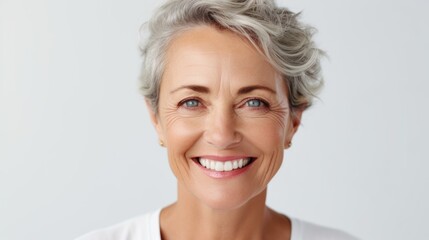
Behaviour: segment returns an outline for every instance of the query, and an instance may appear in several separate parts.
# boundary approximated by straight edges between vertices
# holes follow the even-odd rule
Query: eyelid
[[[260,101],[262,102],[262,106],[258,107],[252,107],[255,108],[269,108],[271,104],[270,103],[269,101],[264,99],[265,98],[257,97],[250,97],[244,99],[237,105],[239,108],[243,107],[247,107],[244,105],[250,101],[255,100]],[[177,105],[179,107],[184,107],[189,109],[192,107],[186,107],[185,104],[188,101],[195,100],[196,102],[197,100],[200,105],[192,108],[196,108],[203,107],[204,103],[204,102],[201,98],[194,96],[190,96],[192,97],[188,97],[179,101]]]
[[[261,108],[265,107],[266,108],[270,107],[270,103],[266,100],[262,98],[258,97],[249,97],[251,98],[247,98],[243,100],[242,104],[239,105],[242,106],[246,104],[248,102],[253,100],[257,100],[262,102],[263,106],[259,107]]]
[[[192,97],[188,97],[178,102],[177,106],[179,107],[183,107],[190,108],[185,106],[183,105],[188,101],[194,100],[199,102],[199,104],[203,104],[203,102],[200,98],[193,96]],[[199,107],[198,105],[197,107]]]

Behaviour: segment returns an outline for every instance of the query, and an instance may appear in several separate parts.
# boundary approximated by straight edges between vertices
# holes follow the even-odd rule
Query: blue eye
[[[246,102],[246,106],[249,107],[255,108],[264,107],[266,106],[266,103],[264,101],[257,99],[251,99]]]
[[[200,102],[199,101],[194,99],[189,99],[191,100],[187,100],[182,103],[182,105],[183,105],[188,108],[194,108],[199,106],[200,104]]]

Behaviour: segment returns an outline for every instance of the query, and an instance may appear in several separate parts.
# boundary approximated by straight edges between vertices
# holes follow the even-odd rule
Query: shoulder
[[[93,231],[86,234],[74,240],[134,240],[157,239],[157,235],[159,235],[159,210],[154,212],[145,214],[122,222],[109,227],[104,228]]]
[[[291,240],[357,240],[359,239],[343,231],[332,228],[322,226],[312,223],[290,217],[292,225],[292,233]]]

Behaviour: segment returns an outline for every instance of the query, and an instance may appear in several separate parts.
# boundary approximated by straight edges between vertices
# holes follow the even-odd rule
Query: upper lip
[[[193,158],[201,158],[208,159],[216,161],[226,161],[237,160],[247,158],[253,158],[253,157],[245,155],[241,155],[227,156],[209,155],[205,155],[201,156],[197,156]]]

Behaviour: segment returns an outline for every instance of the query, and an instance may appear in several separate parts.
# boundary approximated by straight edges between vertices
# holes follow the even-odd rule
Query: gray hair
[[[267,59],[277,71],[281,73],[288,86],[289,96],[289,103],[292,109],[311,107],[313,99],[324,83],[321,74],[320,59],[324,52],[317,48],[312,39],[315,29],[298,21],[298,15],[285,8],[278,7],[273,0],[169,0],[157,10],[155,14],[146,25],[149,34],[147,39],[143,41],[141,47],[143,59],[141,78],[141,90],[143,94],[151,103],[153,109],[157,114],[161,79],[165,66],[165,55],[170,42],[180,33],[194,27],[202,25],[209,25],[232,31],[247,38]],[[142,28],[141,33],[145,34],[146,30]]]

